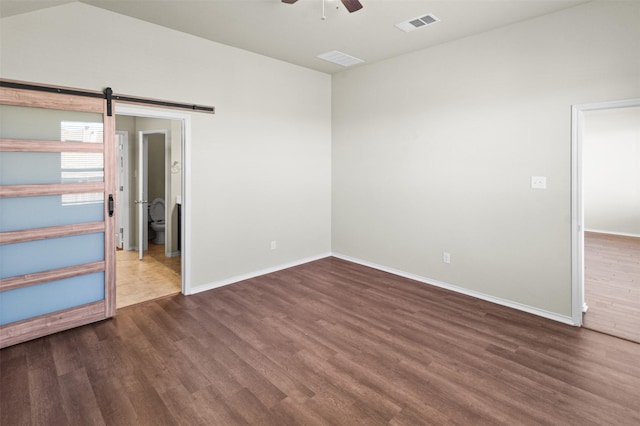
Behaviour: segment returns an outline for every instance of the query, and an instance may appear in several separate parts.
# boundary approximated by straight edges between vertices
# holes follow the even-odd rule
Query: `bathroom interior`
[[[120,308],[181,292],[181,243],[182,163],[182,126],[181,121],[118,115],[116,121],[118,148],[118,195],[117,199],[118,229],[118,247],[116,255],[116,307]],[[138,207],[143,207],[142,228],[139,227]],[[139,192],[142,183],[143,193]]]

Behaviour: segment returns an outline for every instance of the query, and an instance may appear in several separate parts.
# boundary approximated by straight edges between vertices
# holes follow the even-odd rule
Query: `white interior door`
[[[117,177],[116,220],[117,224],[116,228],[116,246],[121,249],[130,250],[129,231],[129,177],[128,152],[128,132],[124,131],[116,131],[117,163],[118,172]]]
[[[136,202],[138,210],[137,218],[138,238],[138,251],[139,259],[142,260],[148,244],[147,238],[148,232],[147,224],[148,220],[148,202],[147,159],[147,137],[145,132],[139,132],[138,137],[137,155],[138,159],[137,188],[138,198]]]

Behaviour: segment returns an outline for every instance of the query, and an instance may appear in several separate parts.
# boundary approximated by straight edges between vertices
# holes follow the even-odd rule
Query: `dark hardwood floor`
[[[640,343],[640,238],[589,232],[585,232],[584,246],[585,282],[585,299],[589,308],[583,317],[583,326],[595,330]]]
[[[336,259],[329,258],[192,296],[176,295],[119,310],[115,318],[4,349],[0,353],[0,425],[173,425],[235,425],[239,424],[292,425],[383,425],[459,424],[640,425],[640,345],[586,329],[576,328]]]

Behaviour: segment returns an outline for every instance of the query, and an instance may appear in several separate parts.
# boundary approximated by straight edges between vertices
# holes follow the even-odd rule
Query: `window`
[[[62,152],[60,157],[61,169],[61,183],[82,182],[104,182],[104,161],[102,153],[94,153]],[[79,122],[70,122],[64,121],[60,123],[61,129],[61,141],[96,143],[103,143],[103,123]],[[92,193],[88,194],[65,194],[61,196],[62,205],[73,205],[103,202],[103,195],[100,193]]]

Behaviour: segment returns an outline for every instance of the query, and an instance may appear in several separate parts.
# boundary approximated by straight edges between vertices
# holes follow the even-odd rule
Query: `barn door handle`
[[[108,211],[109,217],[113,217],[114,209],[114,199],[112,194],[109,194],[108,201]]]

